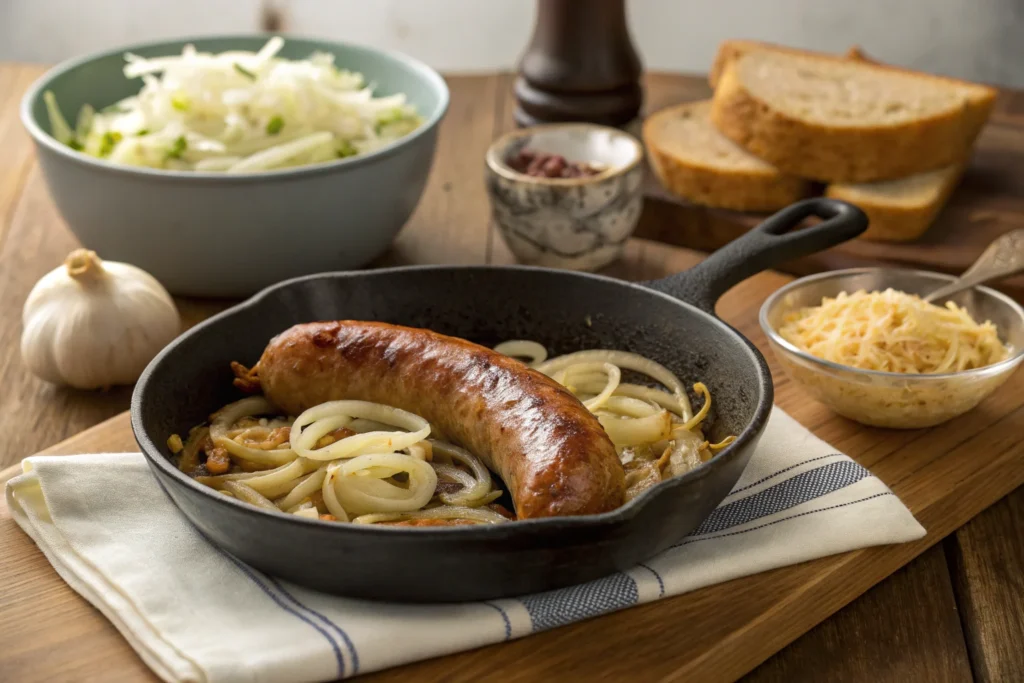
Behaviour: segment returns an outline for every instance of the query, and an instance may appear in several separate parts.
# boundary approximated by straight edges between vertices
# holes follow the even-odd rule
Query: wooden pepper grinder
[[[520,64],[520,73],[514,87],[516,101],[515,120],[521,126],[568,121],[584,121],[615,126],[626,124],[637,117],[642,103],[641,75],[642,65],[632,42],[628,27],[624,0],[538,0],[536,20],[531,42]]]

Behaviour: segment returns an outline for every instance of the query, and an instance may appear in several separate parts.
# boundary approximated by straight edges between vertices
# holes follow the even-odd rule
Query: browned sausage
[[[483,460],[504,482],[511,492],[518,518],[527,518],[600,513],[622,505],[624,493],[624,473],[612,443],[597,419],[564,387],[516,360],[470,342],[425,330],[372,322],[342,321],[297,325],[271,340],[254,370],[239,382],[242,386],[257,379],[267,399],[293,416],[315,405],[331,400],[352,399],[383,403],[420,415]]]
[[[432,518],[426,518],[422,519],[417,519],[392,522],[377,522],[376,525],[393,526],[413,527],[446,526],[475,525],[481,523],[474,520],[454,518],[450,519]],[[493,503],[485,507],[513,521],[516,517],[500,504]]]

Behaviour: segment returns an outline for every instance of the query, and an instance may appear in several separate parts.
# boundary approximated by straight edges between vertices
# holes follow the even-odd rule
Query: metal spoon
[[[925,297],[923,301],[930,302],[948,298],[961,291],[989,281],[1006,277],[1024,271],[1024,229],[1018,229],[1004,234],[992,242],[970,268],[955,281],[934,291]]]

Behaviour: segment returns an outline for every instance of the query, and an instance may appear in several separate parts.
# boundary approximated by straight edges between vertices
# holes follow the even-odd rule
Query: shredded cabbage
[[[332,54],[315,53],[305,60],[289,60],[276,57],[285,40],[274,36],[257,52],[234,51],[217,54],[198,52],[188,44],[179,56],[148,58],[126,53],[125,77],[143,79],[141,92],[96,112],[89,104],[82,108],[73,129],[63,117],[51,92],[44,94],[54,138],[72,148],[116,164],[173,170],[234,173],[266,171],[322,163],[373,151],[414,131],[423,121],[402,93],[377,98],[360,74],[336,68]]]
[[[867,370],[914,374],[932,374],[964,371],[998,363],[1009,355],[1007,347],[1000,341],[996,327],[991,322],[977,323],[966,310],[949,301],[944,308],[924,301],[918,296],[890,289],[880,292],[859,290],[851,294],[841,292],[834,298],[825,297],[820,305],[789,312],[778,332],[783,338],[812,355],[836,363]]]

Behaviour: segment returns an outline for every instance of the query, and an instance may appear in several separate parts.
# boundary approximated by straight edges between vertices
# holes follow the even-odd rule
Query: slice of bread
[[[875,241],[898,242],[912,241],[922,236],[931,225],[954,191],[966,167],[966,163],[956,164],[902,179],[856,184],[834,184],[826,187],[825,195],[856,203],[868,214],[870,221],[868,229],[861,237]],[[853,46],[846,52],[845,57],[867,62],[879,63],[870,57],[858,46]]]
[[[733,57],[723,57],[710,119],[728,138],[788,174],[832,182],[865,182],[898,178],[946,166],[964,159],[990,113],[996,93],[989,87],[897,69],[869,62],[787,49],[764,48],[738,43],[732,49]]]
[[[834,57],[840,59],[847,59],[875,63],[879,63],[866,55],[860,46],[855,45],[850,47],[842,56],[828,53],[821,53],[752,40],[732,39],[721,42],[708,76],[708,82],[711,87],[715,88],[725,66],[733,60],[742,55],[755,50],[770,50],[786,52],[793,54],[809,55],[823,57]]]
[[[708,83],[713,89],[717,87],[722,74],[726,67],[742,55],[759,50],[763,51],[768,50],[784,52],[792,54],[816,54],[809,51],[759,41],[738,39],[728,39],[720,43],[708,76]],[[825,57],[825,52],[820,55]]]
[[[944,205],[956,186],[966,164],[955,164],[943,168],[896,180],[854,184],[833,183],[826,188],[825,195],[850,202],[861,208],[869,216],[869,227],[862,237],[871,240],[891,242],[913,241],[924,234]]]
[[[784,175],[772,166],[748,153],[718,132],[710,122],[711,101],[706,100],[673,106],[655,113],[646,120],[643,127],[643,138],[651,165],[664,188],[699,205],[749,211],[775,211],[808,194],[809,184],[800,178]]]

